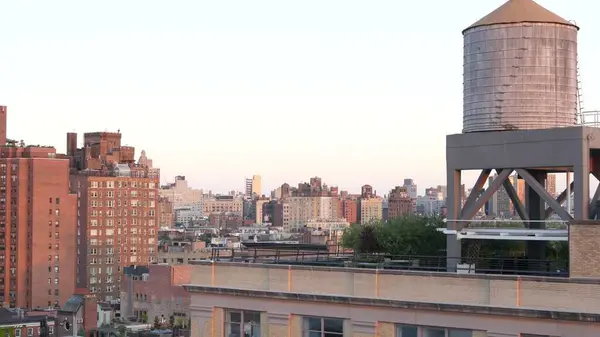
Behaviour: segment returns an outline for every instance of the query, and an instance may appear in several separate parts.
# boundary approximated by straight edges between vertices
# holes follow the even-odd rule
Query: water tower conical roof
[[[501,6],[473,24],[464,30],[463,33],[467,30],[477,27],[499,24],[524,23],[524,22],[537,23],[554,23],[572,26],[578,28],[575,24],[564,19],[543,7],[532,0],[509,0]]]

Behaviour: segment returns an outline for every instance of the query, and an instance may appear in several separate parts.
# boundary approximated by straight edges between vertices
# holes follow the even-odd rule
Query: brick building
[[[401,186],[397,186],[391,190],[388,199],[388,219],[392,219],[404,216],[413,214],[413,202],[412,198],[408,195],[408,191],[407,187]]]
[[[345,199],[341,201],[342,209],[342,217],[346,219],[350,224],[356,224],[358,221],[358,211],[357,204],[356,200],[350,199]]]
[[[71,159],[71,186],[77,193],[79,201],[78,224],[79,234],[77,283],[79,287],[89,289],[90,293],[97,295],[100,300],[109,300],[118,298],[122,268],[133,264],[148,264],[156,260],[158,235],[158,206],[159,170],[148,166],[149,161],[146,157],[143,163],[134,163],[134,147],[121,146],[121,133],[101,133],[84,133],[84,148],[76,149],[76,135],[71,133],[67,135],[67,152]]]
[[[171,314],[176,319],[184,320],[186,326],[189,318],[190,294],[181,286],[190,282],[191,278],[191,265],[170,266],[164,265],[151,265],[147,267],[134,266],[125,268],[121,289],[121,311],[122,315],[140,320],[145,317],[149,323],[154,322],[154,317],[158,317],[161,322],[168,321]]]
[[[175,215],[174,211],[173,204],[167,197],[159,197],[158,204],[158,211],[159,227],[173,227],[175,223]]]
[[[67,300],[75,290],[76,222],[76,196],[69,191],[69,160],[60,158],[53,147],[19,144],[6,138],[6,107],[0,107],[0,276],[0,303],[7,307],[36,308],[45,308],[59,305]]]

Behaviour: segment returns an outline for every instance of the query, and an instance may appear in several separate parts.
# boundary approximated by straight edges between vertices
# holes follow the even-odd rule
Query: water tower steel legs
[[[590,203],[589,182],[589,173],[600,178],[600,128],[579,126],[555,129],[472,133],[451,135],[447,136],[447,228],[451,230],[460,230],[469,223],[495,192],[502,186],[506,191],[516,211],[529,228],[543,228],[544,223],[540,222],[547,219],[555,212],[564,222],[572,219],[585,220],[600,216],[600,208],[597,202],[600,198],[600,189],[596,192]],[[568,196],[566,189],[556,199],[547,192],[544,184],[548,173],[573,172],[574,178],[570,185],[574,198],[574,216],[561,206]],[[456,235],[448,235],[447,242],[448,271],[455,271],[461,255],[460,242],[456,240]],[[481,170],[480,176],[475,184],[471,194],[464,200],[461,191],[461,174],[462,170]],[[519,200],[517,193],[509,178],[510,174],[515,171],[526,182],[526,197],[523,203]],[[542,244],[528,244],[527,255],[532,258],[543,258],[545,254]],[[483,189],[493,169],[498,175],[487,189]]]

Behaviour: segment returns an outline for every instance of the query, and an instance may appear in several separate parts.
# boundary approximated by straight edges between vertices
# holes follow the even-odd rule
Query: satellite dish
[[[66,331],[69,331],[70,329],[70,323],[67,321],[64,322],[64,327]]]

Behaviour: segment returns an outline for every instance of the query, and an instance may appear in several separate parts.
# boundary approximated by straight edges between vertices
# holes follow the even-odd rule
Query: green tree
[[[119,337],[124,337],[126,336],[127,328],[123,325],[121,325],[118,327]]]
[[[352,249],[358,252],[360,251],[360,235],[362,231],[362,228],[360,224],[354,224],[344,230],[341,240],[341,243],[344,248]]]
[[[146,312],[143,312],[141,315],[141,320],[143,323],[147,323],[148,321],[148,316]]]
[[[393,219],[386,222],[372,223],[364,226],[356,225],[350,227],[345,230],[342,239],[342,246],[346,248],[350,248],[359,253],[371,253],[380,252],[392,255],[414,255],[433,256],[442,255],[446,247],[446,236],[436,229],[446,226],[441,217],[411,216],[406,216]]]
[[[160,329],[161,327],[161,325],[160,320],[158,316],[155,316],[154,319],[153,328],[156,329]]]
[[[173,329],[173,328],[175,325],[175,319],[174,315],[171,315],[169,318],[169,328]]]
[[[185,319],[181,317],[178,317],[176,321],[176,326],[181,329],[185,327]]]
[[[383,226],[381,226],[378,237],[382,250],[386,253],[394,255],[411,255],[434,256],[442,254],[446,247],[446,235],[436,229],[440,227],[440,222],[436,217],[414,216],[406,216],[391,220]]]
[[[380,230],[380,224],[375,223],[366,225],[361,230],[358,243],[359,251],[361,253],[377,253],[381,251],[381,247],[379,235]]]

